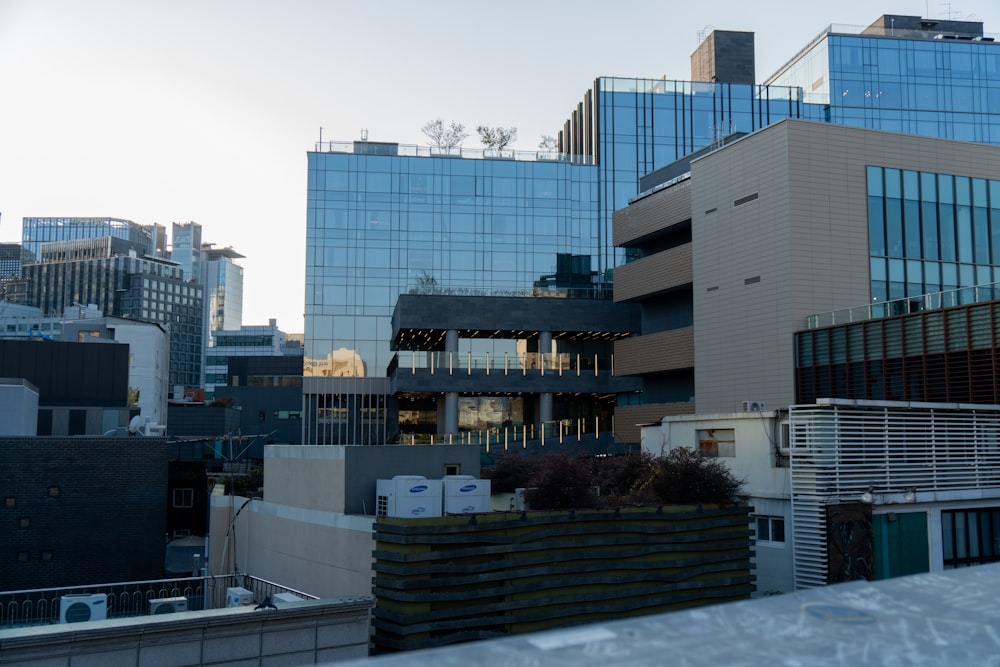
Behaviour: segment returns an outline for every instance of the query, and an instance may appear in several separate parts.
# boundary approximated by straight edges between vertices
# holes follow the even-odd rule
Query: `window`
[[[31,522],[29,517],[21,517],[19,520],[19,528],[25,529],[30,527]]]
[[[5,499],[5,507],[10,508],[16,507],[16,497],[12,496],[6,496]]]
[[[785,542],[784,520],[782,517],[766,516],[755,516],[756,530],[756,544],[783,545]]]
[[[20,562],[27,562],[29,559],[29,552],[25,550],[19,550],[17,553],[17,560]]]
[[[60,489],[59,486],[53,485],[48,487],[48,495],[51,497],[59,497],[60,493]]]
[[[976,508],[964,510],[942,511],[941,515],[942,529],[943,562],[944,569],[949,569],[991,562],[1000,561],[1000,508]]]
[[[445,464],[445,475],[459,475],[461,471],[461,464]]]
[[[734,429],[705,429],[697,431],[698,449],[699,452],[709,457],[723,457],[730,458],[735,457],[735,433]]]
[[[176,488],[173,493],[173,507],[178,508],[189,508],[193,507],[193,488]]]
[[[175,529],[173,532],[173,538],[176,539],[190,536],[191,534],[189,529]]]

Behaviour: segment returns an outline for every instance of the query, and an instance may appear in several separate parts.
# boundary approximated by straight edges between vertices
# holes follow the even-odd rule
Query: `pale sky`
[[[826,4],[788,0],[615,1],[577,0],[442,1],[257,0],[0,0],[0,241],[19,241],[23,216],[111,216],[148,224],[195,221],[203,225],[203,240],[245,254],[244,324],[264,324],[272,317],[285,332],[303,331],[307,154],[319,137],[352,141],[366,128],[370,140],[426,144],[419,127],[436,118],[463,123],[472,134],[478,124],[513,126],[519,129],[518,149],[535,150],[542,134],[555,134],[597,76],[690,79],[690,57],[700,34],[713,28],[755,31],[757,81],[762,81],[831,23],[866,25],[885,13],[984,21],[986,33],[1000,33],[1000,1],[848,0]]]

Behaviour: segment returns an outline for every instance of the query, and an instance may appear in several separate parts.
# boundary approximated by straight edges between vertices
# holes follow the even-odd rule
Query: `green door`
[[[925,512],[893,513],[873,515],[875,571],[875,579],[884,579],[925,572],[929,572],[929,550],[927,516]]]

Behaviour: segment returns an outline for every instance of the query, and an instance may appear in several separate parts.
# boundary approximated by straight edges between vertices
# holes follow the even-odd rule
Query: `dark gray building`
[[[167,496],[168,443],[162,438],[73,438],[10,438],[0,438],[0,493],[3,497],[0,519],[0,590],[15,590],[156,579],[163,577]]]
[[[167,324],[170,329],[170,386],[197,387],[201,385],[202,308],[203,286],[185,279],[181,266],[174,262],[146,255],[133,242],[109,236],[47,243],[42,245],[40,261],[23,265],[22,272],[27,291],[26,303],[42,309],[45,314],[61,315],[66,307],[77,303],[94,304],[107,315]]]

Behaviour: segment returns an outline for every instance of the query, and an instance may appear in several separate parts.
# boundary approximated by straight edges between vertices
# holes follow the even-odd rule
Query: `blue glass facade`
[[[599,77],[559,132],[558,154],[538,156],[549,159],[470,159],[392,144],[329,144],[309,154],[305,347],[306,377],[384,377],[390,361],[391,314],[398,295],[409,292],[530,295],[540,290],[572,297],[604,296],[611,287],[611,269],[630,258],[612,243],[612,215],[639,193],[639,178],[737,132],[750,133],[787,117],[985,143],[1000,143],[1000,44],[970,38],[962,41],[884,34],[844,34],[828,29],[765,85]],[[872,229],[881,225],[883,249],[872,234],[872,296],[885,299],[1000,279],[992,273],[1000,258],[994,242],[992,185],[957,177],[916,174],[917,191],[911,190],[913,175],[889,170],[880,173],[882,191],[872,190]],[[522,352],[513,342],[461,339],[459,354]],[[934,193],[923,182],[934,176]]]
[[[155,242],[153,226],[144,226],[128,220],[113,218],[70,218],[48,217],[24,217],[22,224],[22,245],[25,250],[31,252],[36,261],[41,257],[40,249],[43,242],[63,241],[110,236],[132,242],[146,249],[149,254],[155,254]]]
[[[566,124],[559,138],[561,149],[571,154],[592,157],[597,164],[599,188],[598,212],[600,243],[604,251],[598,258],[598,270],[604,275],[624,260],[623,250],[610,247],[612,212],[625,207],[639,192],[639,178],[736,132],[748,133],[785,118],[824,119],[822,106],[802,104],[800,89],[792,87],[602,77],[596,80],[594,86]]]
[[[872,302],[881,302],[1000,281],[1000,181],[943,174],[869,166],[867,172],[869,235],[871,262]]]
[[[831,33],[822,36],[808,49],[772,79],[768,83],[801,87],[806,104],[824,107],[825,120],[838,124],[934,137],[995,144],[1000,143],[1000,44],[992,41],[892,37],[887,35],[852,35]]]
[[[597,171],[591,166],[561,161],[531,161],[433,156],[369,155],[361,144],[355,152],[309,153],[305,375],[330,376],[336,351],[356,353],[344,374],[355,376],[384,376],[390,360],[391,314],[399,294],[409,292],[510,295],[559,292],[569,296],[596,296],[593,258],[600,254],[596,212]]]

